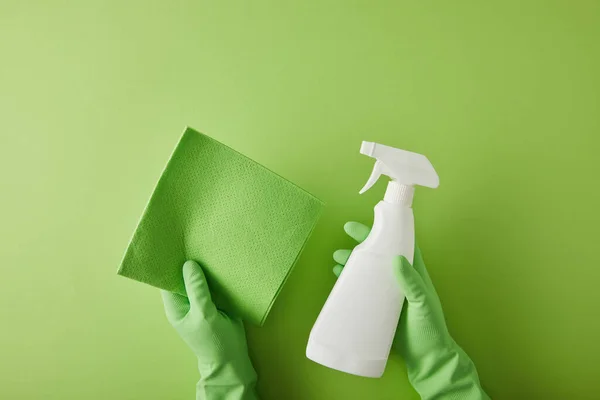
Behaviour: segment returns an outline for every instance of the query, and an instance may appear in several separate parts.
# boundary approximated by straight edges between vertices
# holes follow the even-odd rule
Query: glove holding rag
[[[198,358],[198,365],[201,378],[197,385],[197,399],[247,400],[258,399],[254,390],[257,376],[249,358],[243,323],[238,319],[232,318],[215,307],[203,271],[195,261],[187,261],[183,267],[183,275],[187,296],[165,291],[161,291],[167,319]]]
[[[416,246],[413,266],[401,255],[394,260],[395,272],[406,298],[406,303],[401,316],[394,341],[394,345],[405,361],[410,383],[423,399],[429,400],[438,399],[467,400],[489,400],[489,396],[482,389],[474,363],[449,334],[444,317],[440,301],[424,264],[420,250]],[[347,234],[360,243],[367,238],[371,228],[356,222],[347,222],[344,227]],[[339,276],[351,253],[351,250],[337,250],[334,254],[334,259],[338,264],[333,268],[334,275]]]

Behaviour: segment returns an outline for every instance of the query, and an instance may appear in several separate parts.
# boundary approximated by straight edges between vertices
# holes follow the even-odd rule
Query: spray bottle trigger
[[[364,187],[360,190],[359,194],[362,194],[371,188],[377,181],[382,174],[389,175],[387,167],[379,160],[377,160],[370,176]]]

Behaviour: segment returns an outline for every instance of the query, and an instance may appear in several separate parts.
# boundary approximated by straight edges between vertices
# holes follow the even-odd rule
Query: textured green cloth
[[[416,246],[413,266],[405,258],[399,255],[394,261],[395,272],[406,299],[394,340],[394,348],[399,351],[405,361],[409,380],[414,388],[424,400],[490,400],[489,396],[483,391],[474,363],[449,334],[439,298],[424,263],[420,250]],[[371,228],[356,222],[348,222],[344,227],[346,233],[360,243],[367,238]],[[334,260],[339,263],[332,270],[338,277],[351,254],[351,250],[339,250],[334,253]]]
[[[186,260],[195,260],[204,270],[218,307],[249,322],[259,325],[263,323],[274,301],[320,216],[322,201],[252,160],[211,138],[188,128],[184,133],[162,175],[133,236],[119,270],[119,274],[170,291],[184,295],[185,291],[182,275],[182,266]]]

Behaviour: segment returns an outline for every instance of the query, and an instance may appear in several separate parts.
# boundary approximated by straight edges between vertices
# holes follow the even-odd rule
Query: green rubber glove
[[[244,327],[241,320],[231,318],[215,307],[203,272],[200,266],[194,261],[187,261],[182,268],[187,297],[166,291],[161,291],[167,319],[198,358],[198,365],[201,377],[197,385],[197,399],[223,400],[258,399],[254,389],[257,377],[249,358]]]
[[[425,266],[418,246],[415,247],[414,267],[402,256],[397,257],[394,262],[395,272],[406,298],[394,341],[394,348],[398,350],[406,364],[409,381],[423,399],[479,400],[489,398],[482,388],[473,362],[451,337],[447,328],[440,301]],[[371,228],[357,222],[347,222],[344,227],[346,233],[360,243],[367,238]],[[340,274],[351,253],[351,250],[337,250],[334,254],[334,260],[338,263],[333,270],[336,277]]]

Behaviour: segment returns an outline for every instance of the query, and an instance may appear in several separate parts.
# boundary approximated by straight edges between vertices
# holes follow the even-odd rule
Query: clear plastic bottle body
[[[404,296],[393,272],[392,263],[395,256],[403,254],[412,264],[414,249],[414,216],[410,206],[382,201],[374,208],[375,215],[373,227],[367,239],[354,249],[343,271],[328,298],[311,332],[307,348],[307,357],[312,360],[328,367],[349,373],[370,377],[379,377],[383,374],[398,322],[404,300]]]

